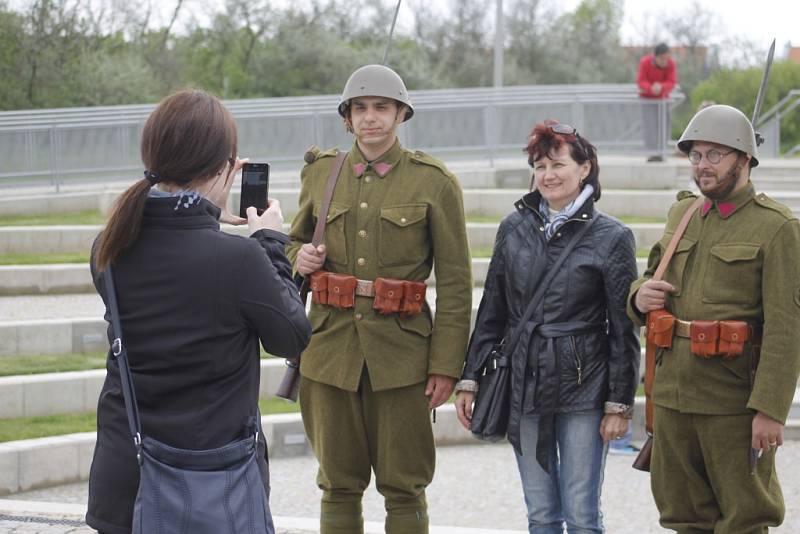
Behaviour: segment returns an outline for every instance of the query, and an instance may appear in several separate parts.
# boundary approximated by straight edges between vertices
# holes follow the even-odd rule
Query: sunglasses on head
[[[565,135],[573,135],[579,138],[579,135],[576,128],[571,125],[562,123],[548,124],[549,129],[555,133]]]

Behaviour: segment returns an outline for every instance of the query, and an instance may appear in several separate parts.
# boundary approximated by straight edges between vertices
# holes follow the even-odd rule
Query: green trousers
[[[377,490],[383,495],[387,514],[385,526],[387,534],[428,534],[428,522],[425,490],[432,480],[435,464],[435,449],[427,399],[424,394],[425,383],[376,392],[372,390],[366,371],[357,392],[350,392],[302,377],[300,389],[300,402],[305,430],[319,463],[317,482],[322,492],[320,534],[359,534],[363,532],[362,497],[374,470]]]
[[[778,526],[783,520],[785,509],[782,495],[775,468],[775,449],[765,453],[758,461],[755,475],[751,475],[749,457],[753,415],[715,415],[687,414],[655,405],[654,410],[654,436],[651,466],[651,486],[660,515],[661,526],[684,534],[760,534],[768,532],[768,526]]]

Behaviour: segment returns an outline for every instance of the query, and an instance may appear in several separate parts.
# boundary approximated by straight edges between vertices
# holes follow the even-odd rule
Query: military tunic
[[[355,143],[348,153],[333,196],[324,237],[327,253],[324,269],[370,281],[380,277],[419,281],[426,280],[434,267],[436,278],[436,326],[426,303],[423,313],[404,318],[397,314],[381,315],[372,311],[372,298],[356,297],[355,308],[342,310],[320,305],[312,305],[309,316],[314,334],[302,358],[301,372],[304,377],[355,392],[360,382],[362,366],[366,364],[372,386],[376,391],[418,383],[432,374],[460,377],[469,335],[472,290],[471,261],[465,226],[462,192],[456,178],[437,160],[423,153],[406,151],[397,143],[376,162],[369,166]],[[319,153],[303,170],[299,210],[292,224],[287,254],[294,265],[300,245],[311,241],[325,186],[335,154],[333,150]],[[383,177],[374,168],[381,162],[392,166]],[[357,177],[353,167],[362,164],[367,171]]]
[[[302,355],[300,399],[305,429],[320,465],[317,481],[323,492],[321,507],[321,533],[362,532],[361,497],[374,469],[377,489],[385,497],[387,533],[427,533],[425,489],[434,476],[435,452],[429,411],[423,389],[430,373],[459,378],[466,352],[470,324],[472,281],[461,188],[455,177],[439,161],[421,152],[408,152],[397,143],[376,161],[367,162],[355,143],[349,151],[338,180],[328,214],[324,237],[327,253],[323,269],[371,281],[379,277],[416,281],[426,281],[434,268],[437,282],[435,323],[426,302],[422,313],[404,318],[398,314],[382,315],[372,310],[373,298],[356,296],[354,309],[338,309],[313,303],[309,315],[313,333],[311,342]],[[299,211],[293,222],[287,254],[294,265],[300,245],[311,241],[327,180],[336,151],[307,153],[307,166],[303,169]]]
[[[751,183],[720,202],[706,201],[691,220],[663,277],[676,288],[667,297],[665,308],[681,320],[742,320],[764,329],[759,365],[751,385],[753,359],[752,342],[747,342],[743,355],[727,361],[717,356],[706,360],[692,354],[689,339],[674,335],[672,349],[659,349],[652,397],[655,407],[652,485],[664,526],[681,531],[763,532],[767,525],[782,521],[783,503],[774,470],[774,452],[759,460],[758,477],[749,476],[750,424],[757,410],[780,422],[786,421],[800,372],[800,223],[787,207],[755,191]],[[628,299],[628,315],[640,326],[644,318],[632,305],[638,288],[652,276],[679,222],[696,197],[683,191],[669,212],[665,235],[652,247],[645,275],[633,284]]]

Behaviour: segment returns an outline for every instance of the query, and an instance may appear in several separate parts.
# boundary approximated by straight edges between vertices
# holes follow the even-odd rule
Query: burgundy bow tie
[[[378,175],[382,177],[389,173],[393,165],[382,162],[376,163],[357,163],[352,166],[355,176],[358,177],[362,176],[369,168],[373,168]]]
[[[736,204],[729,202],[717,202],[716,205],[718,210],[720,214],[723,218],[727,218],[736,208]],[[706,200],[701,208],[701,214],[704,216],[709,212],[714,203],[710,200]]]

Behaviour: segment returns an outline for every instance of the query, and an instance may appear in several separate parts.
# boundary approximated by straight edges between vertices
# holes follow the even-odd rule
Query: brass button
[[[403,225],[404,224],[407,222],[407,219],[404,217],[401,217],[400,221]]]
[[[363,266],[366,264],[366,260],[363,258],[358,258],[357,262],[359,266]]]
[[[370,176],[366,176],[364,179],[366,183],[370,183],[372,181],[372,177]]]
[[[361,202],[360,204],[360,208],[363,209],[369,208],[368,207],[368,203],[366,202]]]
[[[364,238],[368,237],[367,236],[367,232],[364,230],[360,230],[358,233],[359,237]]]
[[[355,319],[357,320],[361,320],[363,317],[364,316],[360,313],[356,313],[355,315]]]

